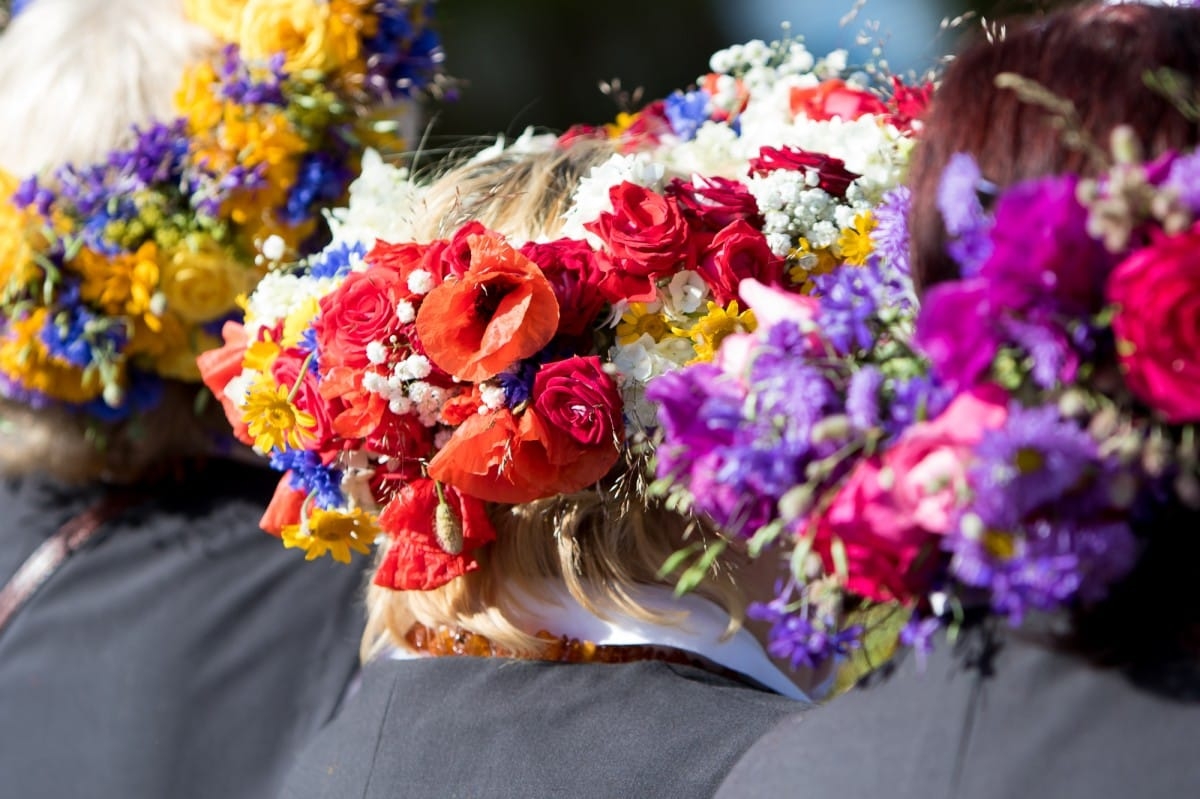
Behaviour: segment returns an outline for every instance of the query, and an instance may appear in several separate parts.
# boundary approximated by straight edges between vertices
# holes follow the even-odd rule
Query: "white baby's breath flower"
[[[387,349],[383,343],[378,341],[370,341],[365,348],[365,353],[369,362],[376,365],[383,364],[388,358]]]
[[[426,270],[418,269],[412,271],[409,275],[407,281],[407,286],[410,292],[419,296],[427,294],[434,286],[433,274]]]
[[[401,300],[397,305],[396,311],[398,320],[404,324],[414,322],[416,314],[414,305],[410,302],[406,300]]]

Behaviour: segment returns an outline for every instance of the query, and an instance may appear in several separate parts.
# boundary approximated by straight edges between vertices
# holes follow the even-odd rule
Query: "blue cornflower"
[[[333,202],[343,195],[351,177],[343,162],[341,154],[323,151],[307,155],[300,166],[295,184],[291,188],[281,215],[288,224],[298,225],[310,217],[315,205]]]
[[[709,93],[699,88],[685,93],[677,90],[666,98],[664,112],[675,134],[686,142],[694,139],[700,126],[709,118],[711,111],[711,103]]]
[[[50,354],[81,369],[123,350],[127,340],[125,326],[117,324],[106,324],[82,305],[67,305],[64,309],[47,319],[39,337]]]
[[[340,507],[345,503],[341,490],[342,473],[338,470],[323,464],[315,451],[289,450],[272,452],[270,459],[271,466],[278,471],[291,473],[289,484],[294,489],[313,495],[313,501],[319,508],[328,509]]]
[[[531,396],[535,377],[539,366],[534,362],[527,360],[518,363],[511,369],[501,373],[497,377],[505,393],[505,403],[507,407],[511,408],[529,400]]]
[[[354,264],[362,259],[367,254],[367,249],[362,243],[337,243],[325,249],[308,259],[305,264],[305,271],[307,275],[319,279],[344,277],[350,272]]]

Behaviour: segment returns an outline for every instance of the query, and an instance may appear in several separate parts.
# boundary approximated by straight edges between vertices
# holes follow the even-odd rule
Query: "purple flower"
[[[882,372],[875,365],[868,365],[852,375],[847,389],[846,404],[846,411],[852,423],[860,430],[868,430],[880,425],[879,393],[883,382]]]
[[[1026,409],[1014,404],[1004,425],[998,429],[986,431],[973,452],[976,460],[968,475],[975,497],[971,507],[986,526],[1004,529],[1016,528],[1032,513],[1048,507],[1071,507],[1075,513],[1089,517],[1095,510],[1094,504],[1083,503],[1081,495],[1092,481],[1106,470],[1093,438],[1073,422],[1062,419],[1053,405]]]
[[[1174,159],[1170,166],[1169,171],[1163,186],[1176,192],[1185,206],[1194,213],[1200,213],[1200,152],[1194,152]]]
[[[915,651],[919,671],[924,669],[928,655],[934,650],[934,636],[941,626],[941,621],[936,617],[922,617],[914,614],[902,630],[900,634],[900,643],[911,648]]]
[[[865,266],[838,269],[831,273],[813,278],[820,297],[820,309],[818,323],[823,335],[839,353],[848,355],[860,350],[870,350],[877,339],[873,326],[882,307],[903,311],[912,305],[911,285],[906,276],[890,270],[877,257],[872,257]]]
[[[930,376],[917,375],[912,377],[893,380],[892,385],[893,394],[887,406],[887,417],[884,421],[884,428],[890,439],[899,436],[903,431],[917,422],[935,418],[946,408],[953,396],[950,390]]]
[[[701,364],[659,376],[649,383],[646,390],[647,399],[657,404],[657,416],[665,438],[663,446],[658,449],[658,472],[661,477],[689,472],[693,461],[733,441],[733,432],[741,418],[741,407],[745,398],[745,390],[735,381],[727,377],[716,366]]]
[[[931,362],[935,374],[952,390],[964,390],[976,384],[988,371],[1006,337],[995,320],[1008,308],[1008,297],[1001,287],[992,286],[986,279],[977,277],[935,285],[926,293],[916,326],[915,341]]]
[[[960,583],[988,590],[992,610],[1007,616],[1016,625],[1030,610],[1053,611],[1078,601],[1094,601],[1104,596],[1111,585],[1126,575],[1136,561],[1139,546],[1126,522],[1105,520],[1081,521],[1041,518],[1025,524],[1018,530],[1006,531],[986,529],[980,533],[967,535],[961,529],[945,539],[945,547],[952,552],[950,571]]]
[[[973,157],[964,153],[958,153],[951,157],[942,174],[937,193],[937,204],[950,239],[949,253],[959,266],[964,276],[973,276],[992,251],[988,237],[990,222],[979,198],[980,189],[995,189],[984,181],[978,166]]]
[[[843,657],[861,645],[862,627],[856,626],[840,631],[832,617],[812,618],[802,611],[790,609],[790,596],[793,589],[789,588],[780,596],[768,603],[753,603],[746,612],[750,618],[769,622],[771,626],[768,636],[767,650],[770,655],[788,661],[793,669],[814,668],[834,657]]]
[[[885,266],[906,276],[911,274],[909,258],[910,238],[908,227],[908,218],[911,208],[911,191],[905,185],[886,192],[880,205],[875,211],[876,226],[872,235],[874,251],[883,262]]]
[[[1008,295],[1004,305],[1017,310],[1039,305],[1054,313],[1072,317],[1094,313],[1102,307],[1105,281],[1114,264],[1114,257],[1087,231],[1087,211],[1078,201],[1076,194],[1078,178],[1071,176],[1053,176],[1017,184],[1006,191],[998,202],[991,237],[994,251],[981,268],[980,275],[996,286],[1004,286]]]

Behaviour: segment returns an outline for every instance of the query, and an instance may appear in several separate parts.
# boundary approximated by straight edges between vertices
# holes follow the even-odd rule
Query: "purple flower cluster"
[[[961,584],[987,589],[993,609],[1017,622],[1031,609],[1049,610],[1077,599],[1092,600],[1131,569],[1138,550],[1132,533],[1110,491],[1119,465],[1100,455],[1096,442],[1073,422],[1061,419],[1055,405],[1026,408],[1014,405],[1004,426],[986,433],[974,449],[969,476],[972,497],[955,531],[946,538],[946,549],[952,553],[951,572]]]
[[[238,46],[230,44],[224,48],[216,65],[219,86],[218,97],[242,105],[269,105],[282,107],[288,104],[283,92],[283,86],[288,77],[285,67],[285,55],[281,53],[274,55],[267,61],[265,72],[261,67],[253,69],[242,60]]]
[[[1072,379],[1079,360],[1077,350],[1090,346],[1086,338],[1079,340],[1078,331],[1087,332],[1086,321],[1103,306],[1103,284],[1115,260],[1087,231],[1087,210],[1077,201],[1077,178],[1057,175],[1016,185],[1001,196],[988,235],[989,253],[973,275],[965,272],[963,279],[934,286],[926,295],[917,325],[916,343],[927,353],[939,378],[955,389],[968,388],[984,379],[1000,350],[1010,348],[1032,355],[1037,367],[1030,377],[1043,389]],[[955,159],[956,170],[948,169],[942,194],[956,197],[966,182],[957,172],[967,172],[967,160]],[[948,229],[975,222],[974,213],[963,215],[959,207],[947,220]]]
[[[848,656],[852,650],[861,646],[862,627],[856,626],[840,630],[833,616],[816,617],[810,609],[798,610],[791,604],[798,587],[793,582],[777,591],[778,596],[768,603],[752,603],[747,612],[750,618],[771,623],[766,651],[774,657],[788,661],[793,669],[814,668],[832,658]]]

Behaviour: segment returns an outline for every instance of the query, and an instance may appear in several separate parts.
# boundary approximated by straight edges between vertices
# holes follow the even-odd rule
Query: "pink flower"
[[[1200,254],[1200,231],[1194,228],[1182,234],[1161,238],[1119,264],[1111,275],[1107,287],[1108,300],[1119,307],[1112,325],[1118,338],[1120,361],[1132,392],[1172,423],[1200,421]]]
[[[951,531],[966,484],[971,452],[986,430],[1000,427],[1007,417],[1006,394],[996,386],[985,386],[957,397],[937,419],[913,426],[882,455],[863,461],[855,468],[823,516],[817,520],[816,544],[829,569],[833,568],[831,545],[836,538],[844,544],[849,562],[847,587],[852,592],[877,601],[908,600],[923,589],[921,564],[930,565],[939,538]]]
[[[819,302],[813,297],[792,293],[778,288],[766,285],[752,278],[742,280],[738,286],[738,293],[747,306],[753,310],[759,326],[767,329],[785,321],[796,323],[814,322],[819,310]]]

